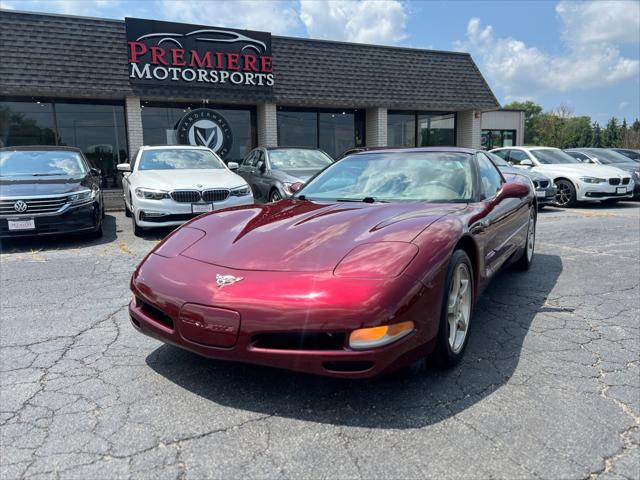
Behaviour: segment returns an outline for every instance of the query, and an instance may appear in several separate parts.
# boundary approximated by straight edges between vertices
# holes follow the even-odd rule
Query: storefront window
[[[352,148],[364,145],[364,112],[357,110],[297,110],[285,108],[280,108],[277,115],[278,123],[278,146],[300,146],[320,148],[334,158],[339,158],[343,152]]]
[[[57,145],[53,110],[53,103],[36,101],[26,102],[0,101],[0,147],[9,146],[32,145]]]
[[[278,135],[278,146],[285,146],[318,147],[318,120],[316,111],[296,111],[282,110],[277,113]]]
[[[483,149],[490,150],[494,148],[514,146],[516,143],[516,130],[482,130],[481,145]]]
[[[429,146],[456,146],[456,117],[454,113],[408,112],[391,111],[387,115],[387,145],[392,146],[410,147]]]
[[[418,114],[418,131],[419,139],[418,146],[455,146],[455,114],[444,115],[422,114]]]
[[[232,135],[231,146],[227,154],[222,156],[225,162],[233,161],[240,162],[256,145],[255,109],[244,107],[240,108],[211,106],[198,104],[167,104],[147,102],[142,103],[143,142],[147,145],[162,145],[179,143],[177,137],[177,127],[181,120],[193,110],[200,108],[206,108],[214,111],[225,119],[231,128]]]
[[[91,163],[102,170],[105,187],[120,188],[120,177],[117,173],[116,164],[128,161],[128,151],[125,122],[124,105],[115,103],[80,103],[58,100],[48,102],[36,99],[28,101],[0,101],[0,146],[35,145],[60,145],[80,148]]]
[[[393,113],[389,112],[387,118],[387,143],[389,146],[406,147],[415,147],[416,145],[415,133],[416,127],[415,113]]]

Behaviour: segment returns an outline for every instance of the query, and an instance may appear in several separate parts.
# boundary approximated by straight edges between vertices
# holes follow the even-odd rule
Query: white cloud
[[[4,9],[9,10],[15,9],[15,6],[5,1],[0,0],[0,9]]]
[[[622,101],[623,102],[620,102],[618,107],[620,111],[626,109],[627,106],[629,106],[629,102],[627,101]]]
[[[468,23],[466,39],[454,45],[458,50],[469,51],[477,59],[492,84],[503,90],[507,98],[532,97],[543,92],[590,88],[609,85],[640,74],[640,64],[638,60],[623,57],[615,45],[605,41],[565,42],[563,51],[558,54],[552,54],[535,47],[529,46],[522,41],[509,37],[496,37],[492,26],[483,27],[478,18],[472,18]]]
[[[159,10],[165,18],[179,22],[249,29],[271,32],[275,34],[284,34],[289,32],[299,24],[297,13],[290,3],[285,1],[270,2],[258,0],[245,0],[227,1],[193,0],[188,2],[173,0],[161,0]]]
[[[355,42],[379,44],[397,44],[406,38],[406,24],[407,16],[404,5],[399,0],[365,0],[361,1],[339,0],[331,0],[324,2],[312,0],[300,0],[300,19],[305,26],[310,37],[315,38],[351,41]]]
[[[561,1],[556,7],[556,11],[564,25],[563,37],[568,43],[579,44],[606,42],[640,42],[640,2],[630,0],[628,1],[597,1],[589,2]]]

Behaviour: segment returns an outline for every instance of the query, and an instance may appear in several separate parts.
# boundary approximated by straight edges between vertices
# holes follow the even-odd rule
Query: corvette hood
[[[132,184],[136,187],[140,187],[163,190],[186,189],[229,188],[241,186],[246,184],[245,180],[238,175],[226,169],[188,169],[184,170],[153,170],[139,171],[132,174],[131,179]],[[202,185],[202,187],[197,187],[197,185]]]
[[[465,206],[421,203],[375,204],[349,203],[323,204],[306,201],[287,200],[273,204],[250,206],[225,210],[201,217],[188,225],[206,232],[204,237],[183,251],[182,255],[201,261],[240,270],[295,271],[311,271],[332,270],[347,253],[359,244],[384,241],[409,242],[432,223],[443,216],[461,209]]]
[[[553,164],[551,165],[545,165],[534,167],[532,170],[548,176],[552,176],[568,175],[602,177],[606,178],[613,177],[627,176],[624,172],[617,168],[603,165],[591,164]]]

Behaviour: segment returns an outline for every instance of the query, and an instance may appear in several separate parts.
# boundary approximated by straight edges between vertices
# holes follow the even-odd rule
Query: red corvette
[[[515,174],[504,177],[482,151],[444,147],[371,151],[351,155],[326,168],[307,183],[293,198],[270,204],[228,208],[198,217],[172,233],[145,258],[132,276],[131,287],[134,297],[129,307],[132,324],[143,333],[210,358],[234,360],[336,377],[372,377],[421,360],[431,354],[447,367],[457,363],[465,351],[474,303],[492,276],[507,262],[528,270],[533,258],[536,220],[536,201],[529,178]]]

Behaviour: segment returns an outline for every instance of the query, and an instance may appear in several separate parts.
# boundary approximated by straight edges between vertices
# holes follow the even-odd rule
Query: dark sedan
[[[239,167],[237,173],[243,177],[251,187],[255,200],[274,202],[290,196],[303,186],[309,178],[333,163],[333,159],[326,153],[318,149],[299,147],[261,147],[252,150]]]
[[[556,192],[556,188],[552,179],[544,175],[534,171],[514,167],[502,158],[495,154],[490,152],[484,152],[498,168],[503,174],[517,174],[526,176],[530,178],[535,188],[538,206],[540,208],[546,205],[550,205],[554,203]]]
[[[609,149],[612,150],[636,162],[640,162],[640,150],[623,148],[613,148]]]
[[[37,146],[11,147],[0,149],[0,237],[10,237],[72,233],[85,233],[95,236],[101,236],[104,213],[103,197],[100,188],[102,180],[100,171],[91,167],[79,149],[67,147]]]

